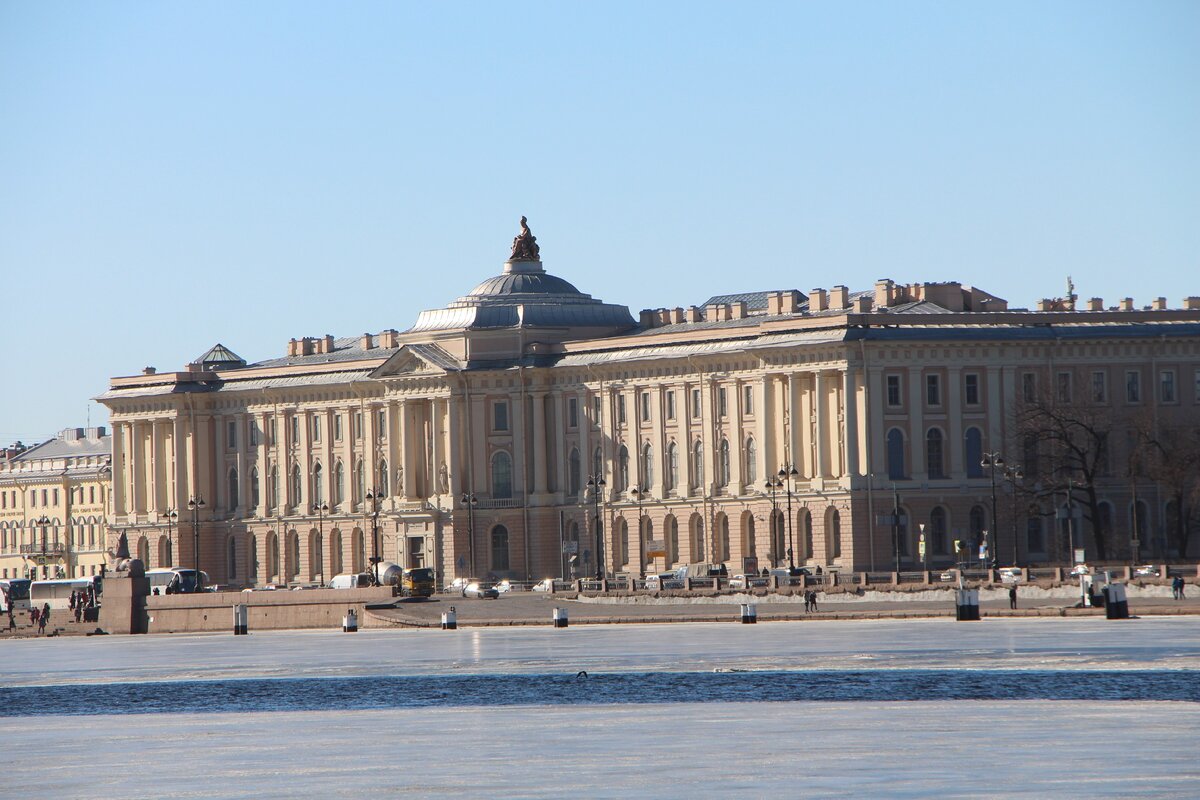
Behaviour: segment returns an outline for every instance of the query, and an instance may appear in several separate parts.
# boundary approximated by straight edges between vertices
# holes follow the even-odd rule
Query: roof
[[[211,348],[192,363],[200,365],[225,365],[230,364],[245,365],[246,361],[221,343],[217,343]]]

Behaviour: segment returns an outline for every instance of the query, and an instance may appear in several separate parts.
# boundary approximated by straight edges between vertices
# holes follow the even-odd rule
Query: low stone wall
[[[358,614],[359,627],[369,627],[372,623],[365,610],[368,605],[384,604],[393,602],[391,587],[355,589],[321,589],[296,591],[218,592],[208,593],[148,596],[145,601],[148,633],[219,632],[233,632],[233,606],[244,603],[248,608],[248,631],[279,629],[319,628],[340,629],[343,616],[352,608]]]

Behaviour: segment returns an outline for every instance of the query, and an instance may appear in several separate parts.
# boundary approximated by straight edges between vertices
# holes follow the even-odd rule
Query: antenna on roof
[[[1069,309],[1074,310],[1077,298],[1075,291],[1075,287],[1073,283],[1072,277],[1068,274],[1066,283],[1067,289],[1066,304]]]

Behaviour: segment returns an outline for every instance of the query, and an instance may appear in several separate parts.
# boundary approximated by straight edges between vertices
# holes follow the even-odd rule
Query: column
[[[567,400],[561,390],[553,392],[554,424],[554,434],[557,454],[556,459],[555,489],[564,498],[569,490],[569,482],[567,466],[568,453],[567,440],[567,432],[568,422],[566,414]],[[581,472],[583,467],[583,455],[581,450]],[[580,428],[581,436],[584,427],[581,423]]]
[[[810,479],[816,476],[815,453],[813,442],[812,421],[814,413],[814,401],[811,374],[805,374],[795,376],[798,392],[799,402],[793,409],[792,419],[793,437],[796,446],[792,458],[801,479]],[[804,386],[798,386],[803,380]]]
[[[947,369],[946,403],[947,417],[947,434],[949,450],[949,476],[955,479],[965,478],[963,460],[965,444],[964,439],[961,394],[962,383],[961,368],[953,367]]]
[[[112,480],[110,490],[112,494],[114,516],[121,516],[128,513],[126,491],[128,476],[128,469],[126,462],[125,433],[128,423],[114,423],[113,428],[112,444],[113,448],[112,465]]]
[[[144,424],[136,421],[129,426],[130,434],[130,440],[129,451],[131,456],[130,471],[132,500],[131,513],[138,514],[145,512],[144,476],[143,475],[145,454],[141,442],[141,430]]]
[[[149,495],[150,501],[148,510],[157,514],[163,506],[159,496],[164,488],[165,481],[159,479],[160,469],[165,475],[165,464],[159,459],[161,446],[160,433],[160,426],[158,420],[150,420],[150,439],[149,443],[151,455],[149,461]]]
[[[843,374],[844,433],[845,465],[846,474],[852,478],[860,476],[859,455],[859,429],[857,379],[857,367],[848,364]]]
[[[534,474],[533,487],[533,493],[540,496],[547,493],[547,463],[548,451],[546,437],[545,402],[546,395],[544,391],[532,391],[533,437],[532,457]],[[524,442],[523,433],[520,441]]]
[[[654,461],[653,480],[650,490],[653,497],[660,501],[666,496],[665,488],[666,484],[665,475],[667,468],[666,450],[667,446],[665,431],[663,387],[659,384],[651,388],[651,417],[650,424],[651,440],[653,444]],[[678,414],[678,404],[676,408]]]
[[[445,451],[446,445],[443,432],[446,428],[447,402],[441,398],[435,398],[430,401],[431,415],[432,455],[433,462],[431,480],[431,494],[440,495],[450,491],[448,478],[449,470],[448,460]],[[443,472],[447,477],[443,487]]]
[[[887,476],[886,458],[887,450],[884,428],[884,402],[871,403],[872,398],[883,398],[883,380],[881,368],[872,367],[867,370],[867,394],[864,406],[867,420],[868,450],[870,462],[869,471],[878,476]]]
[[[924,402],[922,380],[922,371],[920,367],[909,367],[907,373],[909,396],[910,448],[912,471],[912,479],[923,482],[926,478],[925,451],[925,436],[923,414]]]
[[[1005,397],[1015,401],[1017,396],[1015,392],[1015,367],[1004,367],[1005,378],[1008,378],[1008,395],[1002,391],[1001,379],[1002,369],[997,366],[989,366],[986,371],[987,379],[987,411],[988,427],[987,440],[983,447],[986,452],[1003,451],[1003,429],[1005,413]],[[1023,453],[1013,455],[1014,460],[1023,458]],[[1020,447],[1022,443],[1014,442],[1015,446]]]
[[[399,445],[400,457],[403,463],[403,487],[401,491],[401,497],[406,500],[416,498],[416,479],[417,465],[411,456],[413,449],[414,428],[411,418],[411,401],[401,400],[400,405],[399,434],[401,441]]]
[[[256,453],[256,465],[259,471],[259,501],[252,510],[253,515],[261,518],[267,516],[267,504],[270,493],[269,483],[270,479],[270,464],[267,445],[271,434],[268,427],[268,413],[260,412],[255,419],[259,429],[258,443]]]
[[[830,437],[830,433],[827,392],[829,387],[825,373],[818,371],[813,375],[813,406],[815,417],[814,449],[815,457],[813,478],[822,478],[830,476],[831,472],[829,461],[829,456],[832,452]]]
[[[741,380],[734,380],[727,390],[732,392],[733,396],[730,400],[728,406],[732,419],[730,441],[730,495],[741,495],[745,493],[745,474],[744,465],[746,437],[743,423],[745,412],[743,397],[743,384]]]
[[[447,428],[449,438],[448,455],[448,490],[451,497],[451,508],[457,508],[457,499],[460,495],[469,491],[467,481],[467,466],[469,455],[463,453],[463,435],[466,431],[466,415],[464,398],[460,395],[452,394],[448,401],[449,413]],[[391,469],[395,469],[394,464]]]
[[[511,412],[510,417],[512,437],[513,473],[513,497],[517,498],[529,488],[527,435],[527,415],[523,396],[519,388],[508,395]],[[510,551],[519,552],[514,546],[515,540],[514,531],[510,529]]]
[[[772,465],[777,463],[776,442],[771,434],[774,430],[775,414],[772,377],[765,373],[755,384],[754,389],[756,420],[756,432],[755,437],[758,448],[758,474],[756,478],[756,489],[761,489],[767,478],[779,468]]]

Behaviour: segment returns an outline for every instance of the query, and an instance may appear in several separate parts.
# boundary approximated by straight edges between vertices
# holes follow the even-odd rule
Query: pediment
[[[405,345],[371,373],[370,378],[379,379],[414,376],[444,376],[452,369],[456,368],[453,358],[447,353],[434,345]]]

